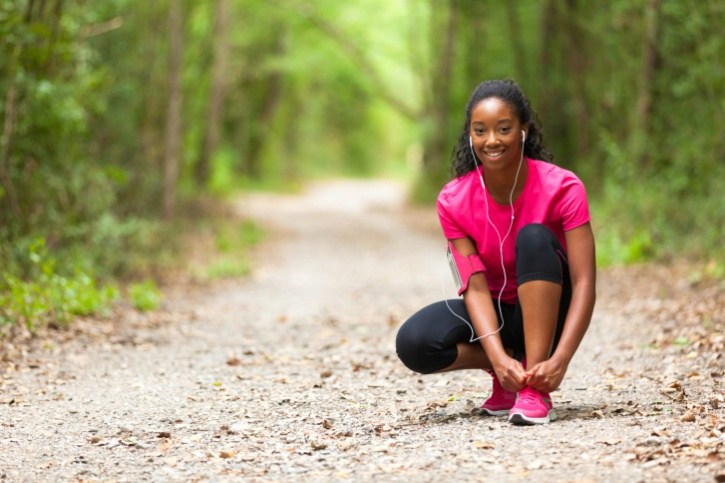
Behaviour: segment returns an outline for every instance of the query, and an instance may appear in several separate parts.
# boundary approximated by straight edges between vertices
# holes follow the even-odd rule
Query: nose
[[[491,130],[486,134],[485,141],[485,145],[494,145],[498,144],[499,141],[497,136],[495,130]]]

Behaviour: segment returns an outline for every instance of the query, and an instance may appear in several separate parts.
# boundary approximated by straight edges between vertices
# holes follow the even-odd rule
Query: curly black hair
[[[510,105],[518,117],[521,123],[528,126],[524,147],[524,155],[530,158],[553,162],[553,156],[543,145],[540,122],[536,113],[531,107],[528,99],[519,86],[511,78],[501,80],[488,80],[478,85],[472,94],[466,106],[466,117],[462,132],[453,150],[451,172],[456,177],[460,177],[474,169],[479,161],[473,159],[469,144],[469,140],[472,109],[482,100],[493,97],[498,98]]]

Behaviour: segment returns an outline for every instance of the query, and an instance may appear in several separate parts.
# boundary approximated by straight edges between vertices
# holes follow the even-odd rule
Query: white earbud
[[[473,159],[474,165],[474,167],[477,167],[477,158],[475,154],[472,141],[472,137],[470,135],[469,137],[469,145],[471,154]]]
[[[521,131],[522,135],[522,144],[526,143],[525,142],[526,137],[526,133],[525,130],[523,130]]]

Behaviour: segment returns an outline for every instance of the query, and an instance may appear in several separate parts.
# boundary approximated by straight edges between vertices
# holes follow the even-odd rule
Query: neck
[[[488,171],[484,173],[484,177],[486,188],[493,200],[499,204],[506,205],[516,200],[523,190],[527,176],[528,168],[526,159],[521,159],[520,169],[518,163],[510,169],[503,171]]]

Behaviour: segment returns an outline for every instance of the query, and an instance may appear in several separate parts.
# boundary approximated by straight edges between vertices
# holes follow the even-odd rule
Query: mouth
[[[503,150],[497,150],[495,151],[484,151],[484,153],[488,158],[492,159],[496,159],[502,157],[505,151]]]

